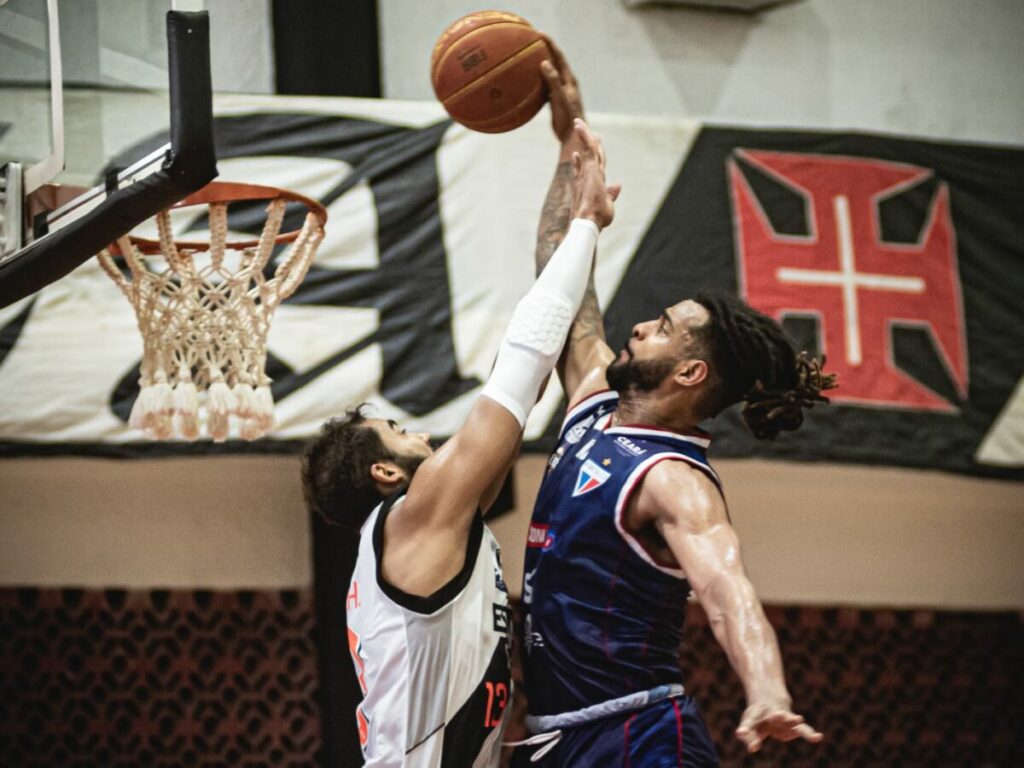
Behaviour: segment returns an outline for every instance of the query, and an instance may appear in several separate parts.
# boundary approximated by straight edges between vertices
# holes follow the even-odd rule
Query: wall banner
[[[631,326],[703,287],[731,290],[780,320],[802,347],[824,355],[841,380],[830,407],[815,409],[803,429],[769,444],[754,440],[733,410],[710,423],[714,454],[929,467],[992,476],[1024,478],[1024,328],[1020,310],[1024,273],[1024,150],[858,134],[736,129],[595,115],[591,121],[606,143],[610,178],[625,185],[616,221],[602,236],[596,280],[613,347],[623,344]],[[325,420],[357,402],[373,402],[382,415],[439,436],[460,426],[486,377],[513,306],[532,281],[533,232],[558,150],[543,114],[518,132],[497,136],[474,134],[444,119],[435,105],[337,99],[227,97],[217,100],[216,139],[221,179],[283,186],[320,200],[329,210],[328,235],[304,284],[276,312],[269,340],[268,373],[274,380],[277,425],[269,439],[254,443],[147,443],[125,425],[136,394],[141,344],[130,307],[95,262],[0,312],[0,438],[4,454],[293,450]],[[545,449],[559,420],[562,394],[552,385],[527,424],[528,448]],[[165,141],[165,136],[143,136],[109,152],[111,165],[123,165]],[[232,206],[231,230],[258,233],[264,215],[259,206]],[[205,221],[181,220],[181,231],[203,229]]]

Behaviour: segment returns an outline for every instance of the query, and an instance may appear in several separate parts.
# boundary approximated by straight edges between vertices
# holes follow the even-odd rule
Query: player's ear
[[[408,480],[405,472],[395,463],[388,461],[380,461],[371,465],[370,471],[371,477],[382,492],[387,493]]]
[[[709,374],[709,369],[707,364],[704,360],[696,359],[687,359],[680,362],[673,376],[674,379],[679,386],[691,387],[699,384],[707,379]]]

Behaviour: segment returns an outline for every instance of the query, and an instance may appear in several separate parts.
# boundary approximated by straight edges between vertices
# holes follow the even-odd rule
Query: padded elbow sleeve
[[[564,294],[531,292],[517,305],[491,374],[482,394],[498,403],[512,414],[521,426],[525,426],[527,416],[537,398],[541,384],[557,362],[564,340],[575,314],[575,308]]]
[[[491,374],[482,394],[498,403],[512,414],[522,427],[539,393],[539,388],[558,360],[568,332],[583,297],[593,258],[598,229],[591,221],[574,220],[567,235],[536,283],[516,307]]]

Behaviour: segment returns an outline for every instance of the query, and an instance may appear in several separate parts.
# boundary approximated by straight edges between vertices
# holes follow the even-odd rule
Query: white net
[[[273,400],[270,380],[265,371],[268,331],[275,308],[296,289],[304,278],[324,234],[322,216],[308,212],[304,224],[268,279],[264,271],[274,251],[288,201],[278,198],[269,202],[266,222],[257,244],[243,247],[228,242],[227,202],[210,202],[208,209],[210,236],[207,249],[175,244],[168,210],[156,215],[160,254],[147,254],[128,236],[117,239],[117,247],[124,260],[122,268],[109,248],[97,255],[102,266],[133,306],[144,346],[138,395],[128,423],[152,439],[198,439],[203,430],[218,443],[235,434],[243,440],[255,440],[273,427]]]

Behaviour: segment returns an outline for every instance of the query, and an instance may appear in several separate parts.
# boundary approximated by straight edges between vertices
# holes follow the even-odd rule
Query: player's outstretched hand
[[[563,53],[550,37],[544,36],[551,55],[549,60],[544,60],[541,64],[541,71],[547,85],[552,117],[552,128],[559,141],[564,144],[575,139],[573,122],[575,118],[584,118],[584,112],[578,83]]]
[[[749,753],[758,752],[765,740],[771,738],[781,741],[789,741],[799,738],[815,743],[822,741],[823,735],[805,722],[803,717],[791,711],[790,707],[779,704],[755,703],[747,707],[735,734],[746,746]]]
[[[611,223],[614,217],[614,204],[621,190],[621,186],[617,184],[607,186],[605,176],[605,154],[600,139],[592,133],[582,119],[576,118],[574,122],[574,129],[581,144],[580,151],[573,151],[574,182],[573,191],[573,217],[591,219],[602,229]]]

